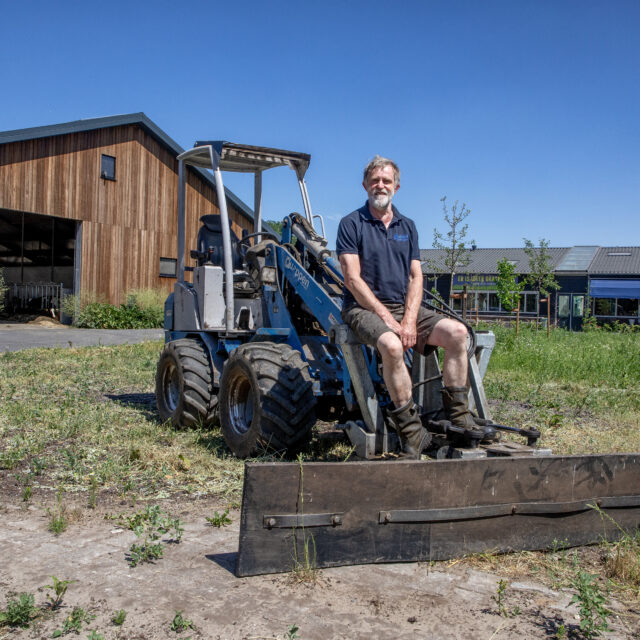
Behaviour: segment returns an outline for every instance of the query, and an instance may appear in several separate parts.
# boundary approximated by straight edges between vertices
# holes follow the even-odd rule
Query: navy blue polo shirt
[[[361,276],[378,299],[384,304],[404,304],[408,286],[411,261],[420,259],[417,230],[413,221],[403,215],[393,206],[393,218],[387,229],[382,221],[371,216],[367,202],[364,206],[345,216],[339,224],[336,247],[338,257],[342,254],[356,254],[360,256]],[[345,287],[343,307],[346,311],[357,303],[352,295]]]

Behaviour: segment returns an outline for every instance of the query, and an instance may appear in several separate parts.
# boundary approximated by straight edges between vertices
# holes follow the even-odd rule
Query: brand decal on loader
[[[306,290],[309,288],[309,281],[307,277],[302,273],[294,261],[288,255],[284,261],[284,265],[291,273],[291,277],[295,280]]]

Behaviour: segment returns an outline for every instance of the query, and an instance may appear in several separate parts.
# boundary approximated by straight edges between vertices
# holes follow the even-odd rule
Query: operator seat
[[[216,266],[224,267],[221,216],[216,214],[207,214],[200,218],[202,225],[198,233],[197,240],[197,250],[190,252],[191,257],[197,261],[197,265],[212,264]],[[231,226],[231,220],[229,222],[231,242],[232,264],[234,270],[239,270],[243,268],[243,261],[238,249],[239,240]],[[243,230],[243,235],[247,234],[246,230]]]

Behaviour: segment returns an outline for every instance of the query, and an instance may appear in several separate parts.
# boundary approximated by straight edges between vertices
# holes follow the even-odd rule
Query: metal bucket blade
[[[559,541],[572,546],[597,542],[605,535],[610,541],[620,536],[619,526],[632,532],[640,526],[640,454],[603,455],[531,458],[489,458],[477,460],[389,461],[330,463],[246,463],[237,570],[238,576],[290,571],[298,564],[307,563],[317,567],[373,563],[441,560],[476,552],[499,552],[550,548]]]

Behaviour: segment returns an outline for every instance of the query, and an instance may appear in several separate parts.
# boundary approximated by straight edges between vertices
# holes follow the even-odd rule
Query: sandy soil
[[[161,503],[164,510],[184,522],[185,532],[180,544],[166,544],[164,558],[131,569],[125,556],[136,535],[118,525],[114,515],[140,511],[145,504],[99,498],[98,509],[89,510],[79,497],[75,511],[70,504],[68,512],[75,521],[58,537],[47,531],[52,496],[35,496],[27,508],[14,490],[0,497],[0,606],[4,608],[7,597],[14,592],[34,592],[37,606],[46,604],[46,591],[40,587],[51,583],[51,576],[73,580],[59,611],[47,611],[27,630],[0,629],[0,638],[50,638],[76,605],[88,609],[95,618],[82,629],[79,637],[86,638],[93,629],[107,639],[217,638],[230,640],[297,637],[304,640],[335,638],[364,639],[443,638],[555,638],[562,623],[569,631],[569,637],[577,638],[578,613],[569,591],[554,591],[530,579],[510,579],[503,603],[510,612],[517,608],[521,613],[509,618],[500,615],[494,601],[500,576],[480,571],[461,563],[368,565],[320,570],[314,582],[297,582],[290,573],[238,579],[234,575],[239,529],[239,511],[231,511],[232,524],[222,528],[211,527],[205,519],[221,506],[210,499],[188,498]],[[626,607],[614,601],[611,638],[638,638],[638,617]],[[179,634],[171,630],[171,622],[177,610],[195,626]],[[121,628],[113,625],[110,617],[118,609],[126,609],[127,617]],[[290,631],[293,624],[298,627],[297,636]]]

